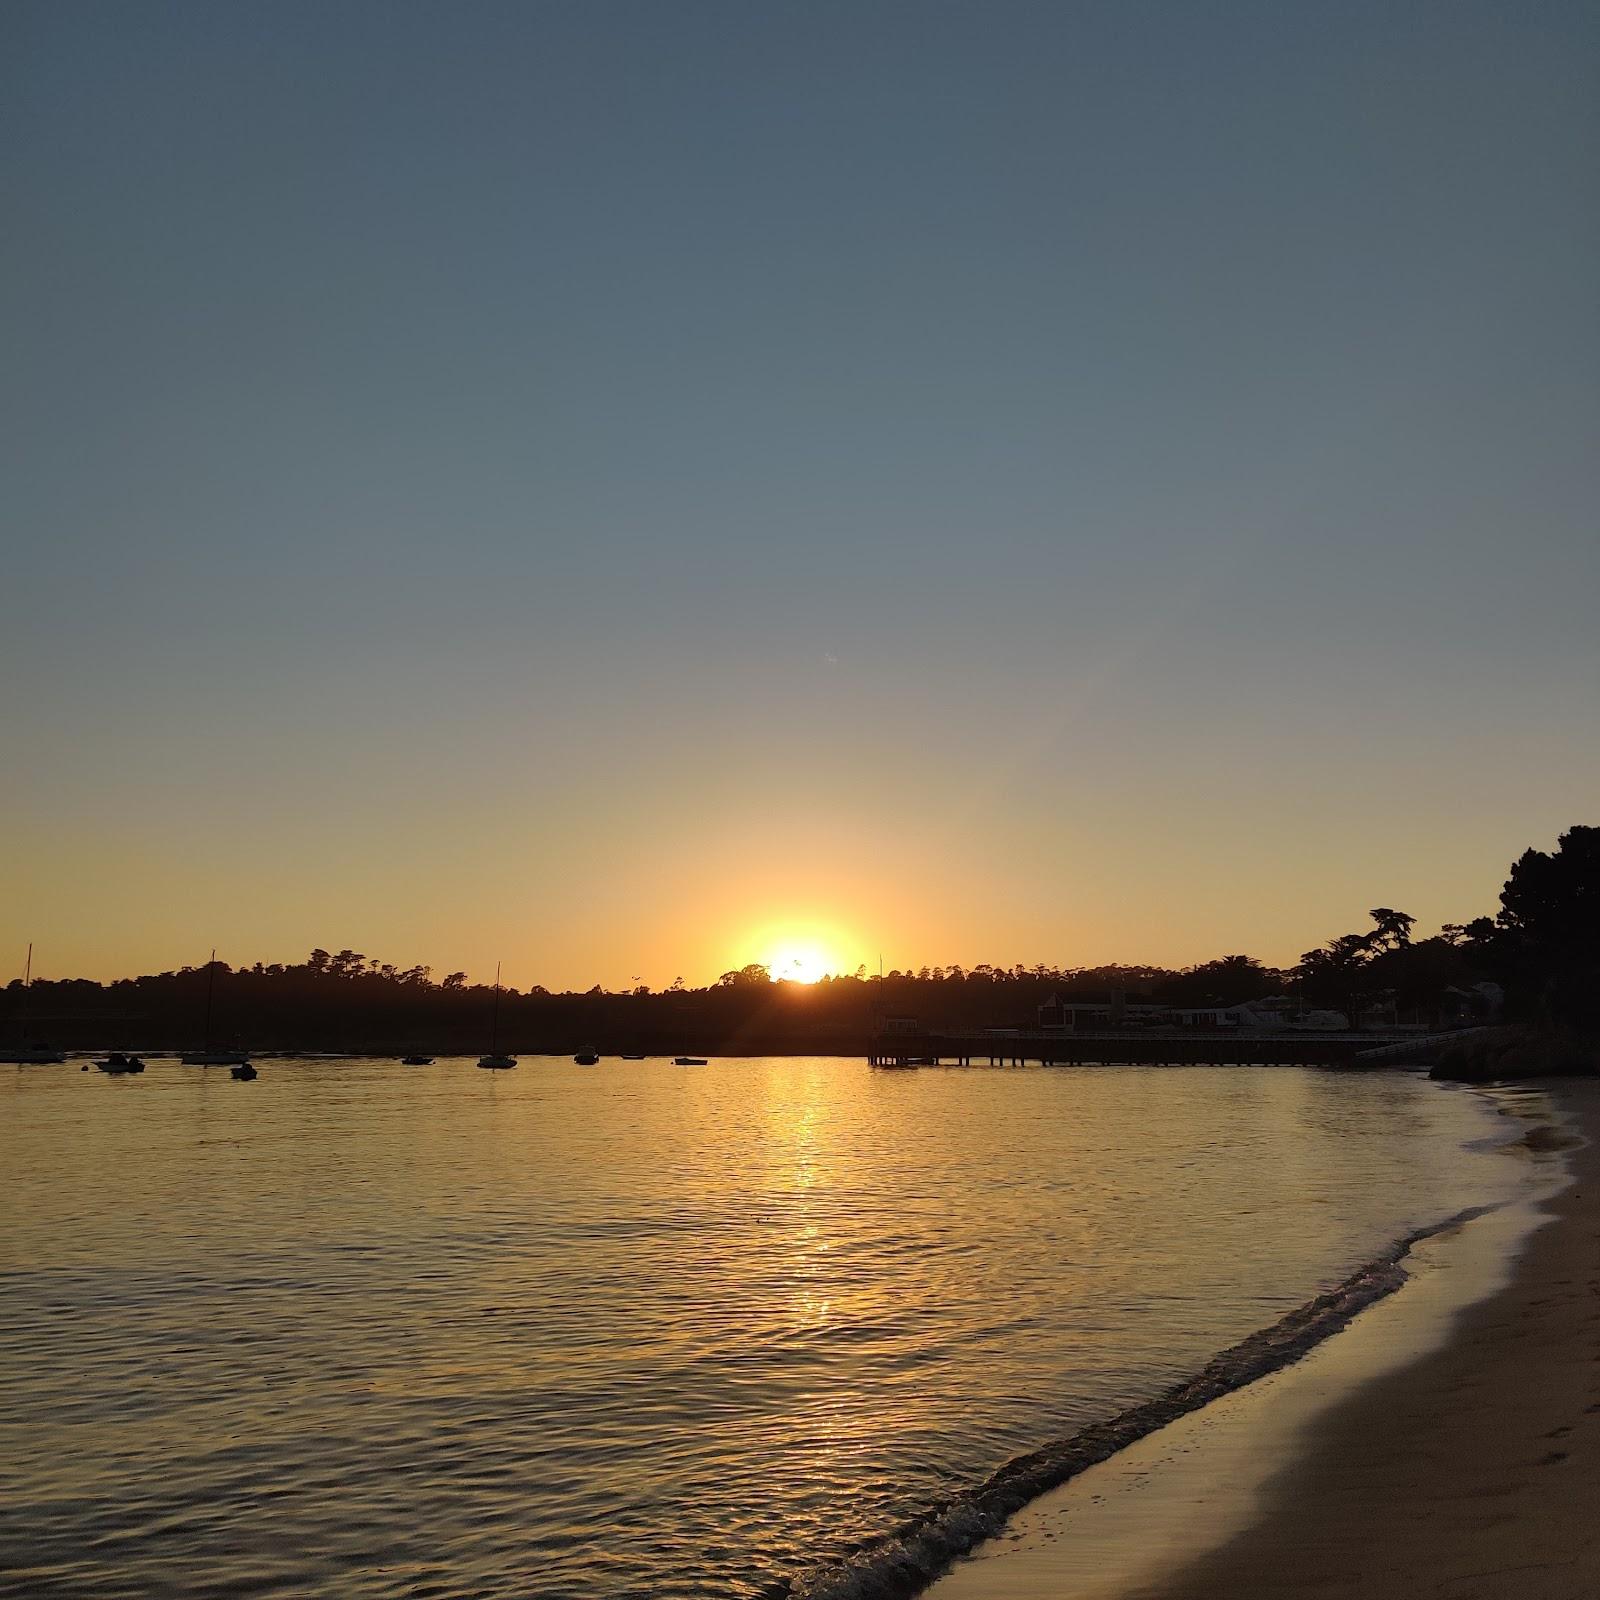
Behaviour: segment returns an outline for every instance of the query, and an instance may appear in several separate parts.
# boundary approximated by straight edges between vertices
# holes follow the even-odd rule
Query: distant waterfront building
[[[1286,1021],[1286,1026],[1297,1031],[1341,1032],[1352,1026],[1346,1013],[1331,1009],[1312,1009],[1292,1015]]]
[[[1440,1025],[1448,1027],[1492,1023],[1500,1020],[1504,1004],[1504,990],[1500,984],[1484,980],[1465,988],[1452,985],[1444,989],[1440,999],[1437,1019]]]
[[[1042,1031],[1096,1031],[1105,1029],[1165,1027],[1204,1031],[1310,1029],[1316,1031],[1342,1028],[1348,1025],[1341,1012],[1302,1013],[1290,997],[1274,996],[1229,1006],[1170,1006],[1146,1002],[1129,1002],[1114,994],[1106,1000],[1087,1000],[1058,991],[1037,1009],[1038,1025]]]
[[[1240,1007],[1180,1007],[1173,1010],[1172,1019],[1178,1026],[1186,1028],[1211,1029],[1237,1028],[1241,1026]]]
[[[1037,1011],[1038,1026],[1046,1030],[1079,1030],[1126,1026],[1145,1027],[1165,1024],[1171,1020],[1171,1007],[1149,1003],[1127,1002],[1116,996],[1100,1001],[1089,1001],[1057,991]]]
[[[1295,1002],[1287,996],[1270,996],[1250,1002],[1244,1002],[1226,1009],[1234,1019],[1234,1025],[1244,1028],[1279,1029],[1288,1026],[1296,1010]]]

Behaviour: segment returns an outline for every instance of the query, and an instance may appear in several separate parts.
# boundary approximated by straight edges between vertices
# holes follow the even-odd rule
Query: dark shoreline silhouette
[[[645,992],[501,992],[499,1034],[509,1052],[571,1054],[592,1045],[603,1054],[680,1055],[860,1054],[886,1017],[914,1016],[930,1028],[973,1033],[992,1028],[1034,1029],[1051,1001],[1105,1002],[1113,993],[1169,1005],[1230,1005],[1293,988],[1294,978],[1241,956],[1180,972],[1148,967],[960,969],[827,978],[809,986],[774,980],[754,965],[703,988]],[[304,964],[233,969],[223,962],[104,984],[86,980],[35,981],[28,1003],[28,1032],[62,1049],[121,1046],[149,1051],[193,1049],[201,1043],[209,995],[216,1048],[356,1054],[475,1054],[483,1050],[495,997],[491,986],[432,981],[425,971],[395,972],[348,951],[329,957],[318,951]],[[19,985],[0,994],[0,1037],[15,1034],[8,1020],[22,999]],[[1470,958],[1448,964],[1465,981],[1477,972]],[[1424,1004],[1418,1020],[1434,1020]]]
[[[1349,1018],[1424,1028],[1518,1021],[1593,1038],[1600,991],[1600,828],[1574,827],[1551,854],[1530,849],[1511,866],[1498,913],[1415,940],[1413,917],[1385,906],[1372,909],[1370,930],[1337,936],[1285,971],[1237,954],[1181,970],[1139,965],[935,968],[868,976],[863,969],[807,985],[774,979],[757,963],[726,973],[711,986],[617,992],[500,991],[500,1040],[510,1053],[677,1055],[859,1054],[888,1018],[913,1018],[926,1031],[974,1034],[990,1028],[1034,1030],[1051,1011],[1110,1002],[1114,1027],[1131,1001],[1176,1008],[1227,1008],[1273,995]],[[104,984],[86,979],[14,981],[0,993],[0,1040],[70,1049],[118,1047],[153,1053],[198,1047],[210,1021],[210,1043],[262,1052],[403,1055],[477,1054],[488,1038],[495,991],[457,972],[435,982],[428,967],[397,968],[348,949],[332,954],[318,948],[303,963],[232,968],[222,961]]]

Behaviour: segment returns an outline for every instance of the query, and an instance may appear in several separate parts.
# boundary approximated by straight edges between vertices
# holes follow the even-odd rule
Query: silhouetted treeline
[[[1529,849],[1512,867],[1498,913],[1415,940],[1413,917],[1389,907],[1374,908],[1371,929],[1336,937],[1285,972],[1238,954],[1177,971],[1153,966],[951,966],[829,977],[809,986],[775,980],[758,964],[727,973],[706,988],[581,992],[501,992],[498,1043],[512,1052],[567,1052],[591,1045],[607,1053],[858,1053],[885,1016],[913,1016],[927,1026],[955,1031],[1035,1026],[1039,1008],[1053,997],[1099,1002],[1111,993],[1174,1007],[1226,1006],[1282,994],[1359,1017],[1375,1012],[1408,1020],[1475,1020],[1472,1007],[1487,1011],[1484,984],[1504,990],[1506,1016],[1592,1028],[1600,985],[1600,829],[1576,827],[1552,854]],[[64,1048],[125,1047],[152,1050],[236,1045],[258,1050],[467,1053],[488,1047],[494,991],[456,971],[436,981],[427,967],[396,968],[347,949],[334,954],[318,948],[303,963],[232,968],[221,962],[104,984],[88,980],[37,981],[25,997],[19,979],[0,994],[0,1026],[9,1040],[22,1036]]]
[[[1076,969],[977,966],[827,977],[810,986],[774,980],[757,964],[728,974],[706,988],[570,992],[502,990],[499,1003],[499,1044],[508,1050],[569,1052],[591,1044],[607,1052],[754,1054],[796,1052],[858,1052],[884,1015],[914,1014],[930,1024],[972,1029],[1034,1025],[1039,1006],[1061,990],[1093,1000],[1114,987],[1198,1002],[1227,1003],[1278,985],[1282,976],[1245,957],[1235,957],[1184,972],[1125,966]],[[26,1032],[60,1047],[194,1048],[205,1042],[256,1049],[455,1053],[487,1048],[494,1006],[494,989],[453,973],[436,982],[427,968],[396,969],[353,951],[316,951],[304,963],[233,968],[223,962],[103,984],[88,980],[35,981],[27,1001]],[[13,982],[3,998],[13,1037],[22,998],[20,982]]]
[[[1561,836],[1554,853],[1530,848],[1513,863],[1501,893],[1499,912],[1461,924],[1446,924],[1436,936],[1413,940],[1414,917],[1388,907],[1371,910],[1372,928],[1339,936],[1303,955],[1293,972],[1302,992],[1315,1003],[1333,1006],[1353,1015],[1379,998],[1401,1008],[1426,1006],[1433,997],[1474,984],[1491,983],[1503,990],[1505,1020],[1593,1031],[1600,1016],[1600,828],[1577,826]]]

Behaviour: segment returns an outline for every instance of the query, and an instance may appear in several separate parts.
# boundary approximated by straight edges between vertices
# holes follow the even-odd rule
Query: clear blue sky
[[[5,754],[0,790],[1,933],[40,942],[44,971],[108,974],[224,955],[282,960],[318,943],[551,983],[696,980],[801,939],[842,962],[1190,960],[1238,949],[1286,960],[1387,902],[1437,922],[1489,910],[1510,855],[1600,811],[1600,12],[1588,4],[191,4],[53,4],[9,4],[0,41],[5,197],[3,419]]]

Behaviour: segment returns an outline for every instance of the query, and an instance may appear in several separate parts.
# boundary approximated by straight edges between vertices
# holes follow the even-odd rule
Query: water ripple
[[[850,1061],[728,1061],[689,1076],[649,1062],[592,1070],[528,1059],[504,1080],[453,1062],[403,1071],[383,1062],[270,1064],[252,1085],[161,1062],[133,1085],[36,1068],[0,1080],[0,1596],[64,1596],[759,1597],[839,1584],[851,1558],[935,1523],[959,1541],[976,1491],[1016,1460],[1152,1401],[1416,1228],[1510,1189],[1481,1104],[1406,1077],[1209,1069],[874,1074]]]

